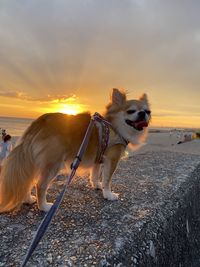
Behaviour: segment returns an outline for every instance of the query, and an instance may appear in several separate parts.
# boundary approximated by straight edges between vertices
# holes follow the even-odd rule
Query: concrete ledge
[[[200,156],[164,151],[160,152],[150,152],[136,155],[130,158],[122,160],[113,180],[113,190],[120,193],[120,201],[110,202],[103,199],[100,191],[93,191],[88,183],[87,179],[77,177],[69,190],[57,215],[41,243],[39,245],[32,258],[27,266],[81,266],[97,266],[101,267],[112,266],[118,267],[143,266],[200,266],[196,257],[200,250],[200,197],[199,192],[200,164]],[[38,211],[35,206],[24,206],[22,210],[16,214],[9,214],[0,216],[0,266],[18,266],[21,261],[44,214]],[[62,186],[62,179],[56,182],[50,190],[49,198],[53,200]]]
[[[200,174],[200,164],[196,169],[180,187],[175,193],[161,205],[156,208],[151,216],[147,218],[141,229],[137,229],[134,234],[130,236],[122,250],[116,255],[108,259],[112,266],[149,266],[156,267],[183,266],[187,267],[192,266],[200,266],[200,186],[199,182]]]

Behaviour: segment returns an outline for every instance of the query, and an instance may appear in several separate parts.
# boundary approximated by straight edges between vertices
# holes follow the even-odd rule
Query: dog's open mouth
[[[142,120],[143,121],[132,121],[127,119],[126,122],[128,125],[134,128],[139,131],[142,131],[144,127],[148,127],[148,123],[147,122]]]

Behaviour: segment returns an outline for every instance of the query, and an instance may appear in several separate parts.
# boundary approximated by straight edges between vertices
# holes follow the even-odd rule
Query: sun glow
[[[83,111],[82,107],[78,104],[60,104],[60,107],[58,109],[59,112],[71,115],[75,115],[79,113],[83,112]]]
[[[79,113],[83,113],[83,112],[88,110],[88,105],[84,104],[80,104],[77,100],[78,100],[76,96],[74,95],[73,97],[65,98],[56,98],[48,102],[47,102],[45,107],[43,106],[42,105],[38,112],[45,113],[54,113],[58,112],[70,115],[75,115]]]

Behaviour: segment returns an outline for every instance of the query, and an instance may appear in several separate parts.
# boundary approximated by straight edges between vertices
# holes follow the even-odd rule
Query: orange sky
[[[58,111],[62,112],[97,111],[102,112],[109,99],[109,95],[112,88],[125,88],[128,92],[128,98],[138,98],[144,91],[148,94],[153,116],[152,126],[187,127],[200,127],[200,77],[199,73],[200,65],[200,18],[198,12],[200,5],[199,1],[156,1],[138,0],[92,1],[88,0],[64,1],[40,1],[30,0],[25,3],[14,1],[1,1],[0,8],[0,116],[7,116],[35,118],[43,113]]]

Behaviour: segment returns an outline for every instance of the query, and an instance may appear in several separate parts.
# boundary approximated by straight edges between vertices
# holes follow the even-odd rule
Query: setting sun
[[[59,112],[71,115],[75,115],[79,113],[83,112],[83,111],[82,107],[78,104],[60,104],[60,108],[59,106],[58,111]]]

